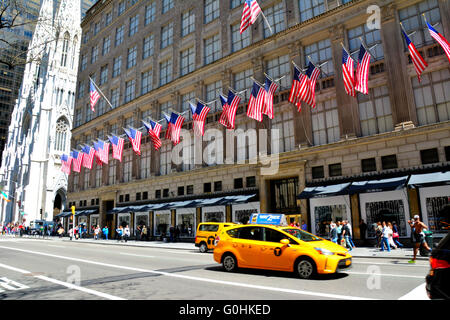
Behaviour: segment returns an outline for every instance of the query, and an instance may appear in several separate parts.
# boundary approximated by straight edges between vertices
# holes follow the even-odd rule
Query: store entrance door
[[[270,181],[270,212],[272,213],[295,214],[293,215],[299,214],[300,210],[297,204],[298,186],[298,177]]]

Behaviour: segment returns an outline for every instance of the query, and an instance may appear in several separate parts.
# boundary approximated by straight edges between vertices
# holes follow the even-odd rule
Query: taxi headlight
[[[323,255],[334,255],[334,252],[332,252],[326,249],[320,248],[314,248],[316,251]]]

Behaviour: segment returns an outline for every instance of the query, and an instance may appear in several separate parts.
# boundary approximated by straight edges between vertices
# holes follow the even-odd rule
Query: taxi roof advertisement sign
[[[281,226],[283,225],[287,225],[287,221],[285,215],[283,214],[253,214],[250,218],[250,223],[253,224],[258,224],[277,225]]]

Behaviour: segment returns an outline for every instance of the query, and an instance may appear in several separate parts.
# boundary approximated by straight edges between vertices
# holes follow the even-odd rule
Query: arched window
[[[54,147],[56,151],[65,151],[66,147],[67,135],[69,131],[69,125],[66,119],[62,118],[61,118],[57,121],[56,128],[55,143]]]
[[[66,67],[67,63],[67,59],[69,43],[70,37],[68,33],[66,32],[64,35],[63,45],[62,49],[61,64],[62,67]]]
[[[77,46],[78,39],[77,36],[75,36],[73,42],[71,58],[71,68],[73,69],[78,67],[76,66],[75,65],[75,61]]]

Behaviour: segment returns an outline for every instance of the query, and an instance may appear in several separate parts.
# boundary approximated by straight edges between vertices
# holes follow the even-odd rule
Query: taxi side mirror
[[[280,240],[280,243],[284,245],[285,246],[290,246],[290,241],[287,239],[284,239]]]

